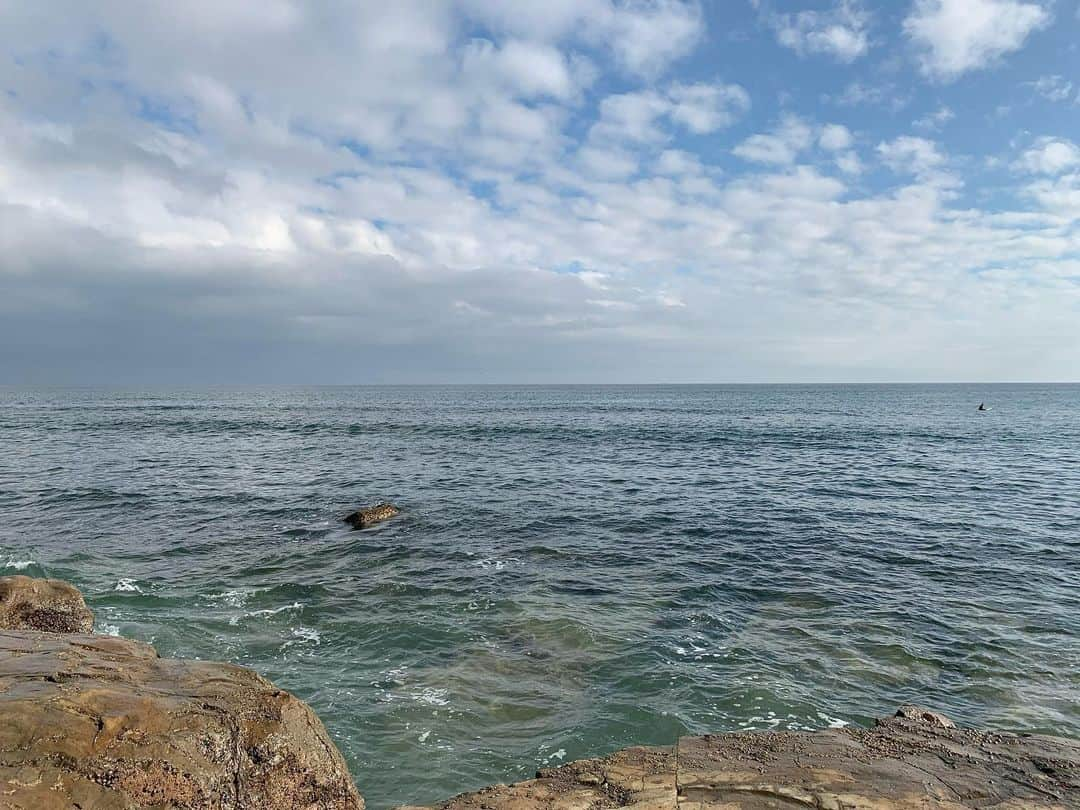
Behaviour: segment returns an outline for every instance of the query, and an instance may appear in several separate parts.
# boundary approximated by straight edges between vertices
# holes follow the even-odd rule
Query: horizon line
[[[50,382],[0,383],[0,389],[61,388],[225,388],[229,387],[250,388],[369,388],[492,387],[565,387],[729,387],[863,386],[1031,386],[1050,385],[1059,386],[1080,385],[1080,380],[1020,380],[891,381],[885,380],[870,381],[794,381],[772,382],[765,381],[661,382],[392,382],[370,383],[274,382],[197,382],[175,383],[151,382]]]

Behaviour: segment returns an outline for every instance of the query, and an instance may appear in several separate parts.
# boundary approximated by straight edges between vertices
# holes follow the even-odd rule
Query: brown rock
[[[10,810],[177,808],[192,810],[361,810],[364,806],[341,757],[308,705],[247,669],[227,664],[160,658],[148,644],[104,636],[0,630],[0,807]]]
[[[19,575],[0,578],[0,629],[15,630],[34,630],[55,633],[91,633],[93,628],[93,615],[86,605],[82,595],[74,586],[60,580],[35,578]]]
[[[381,503],[372,507],[359,510],[347,515],[343,520],[352,525],[353,529],[362,529],[400,514],[400,509],[388,503]]]
[[[1063,810],[1080,807],[1080,743],[1061,738],[959,729],[946,717],[917,707],[904,707],[895,717],[881,720],[871,729],[833,729],[816,732],[750,732],[682,738],[673,748],[632,748],[603,759],[587,760],[539,772],[536,779],[460,796],[434,806],[440,810],[598,810],[602,808],[632,808],[636,810],[782,810],[804,808],[823,810],[960,810],[967,807],[1000,810]],[[435,810],[415,807],[400,810]]]
[[[904,705],[899,708],[895,715],[896,718],[906,719],[940,726],[946,728],[956,728],[956,724],[950,719],[943,715],[918,706],[910,705]]]

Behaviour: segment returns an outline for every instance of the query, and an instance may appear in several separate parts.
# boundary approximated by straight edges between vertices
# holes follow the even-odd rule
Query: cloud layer
[[[931,137],[957,123],[940,103],[893,131],[813,102],[804,108],[766,93],[750,67],[719,53],[724,22],[696,3],[673,0],[555,0],[542,4],[472,0],[383,4],[264,2],[30,4],[2,0],[0,118],[0,381],[541,381],[1017,378],[1077,376],[1080,188],[1077,147],[1060,133],[1017,133],[1007,153],[991,155],[1006,192],[971,177],[980,157]],[[1003,58],[1049,22],[1049,11],[1012,0],[917,0],[901,25],[926,76],[951,82]],[[742,22],[793,58],[844,67],[873,53],[871,27],[886,25],[874,9],[843,3],[809,12],[759,11]]]

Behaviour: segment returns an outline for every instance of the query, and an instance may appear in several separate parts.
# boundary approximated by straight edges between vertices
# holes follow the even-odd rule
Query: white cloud
[[[771,133],[752,135],[734,148],[733,153],[744,160],[757,163],[781,165],[793,163],[801,152],[809,148],[813,141],[813,130],[800,117],[788,115],[782,120],[780,126]]]
[[[696,46],[704,32],[704,21],[697,3],[678,0],[551,0],[542,3],[501,0],[462,0],[462,5],[471,16],[493,28],[520,36],[552,41],[574,39],[608,49],[622,69],[634,74],[654,77],[675,61],[686,55]]]
[[[599,119],[590,132],[594,140],[651,142],[664,140],[667,136],[659,120],[670,111],[670,103],[667,98],[654,91],[641,91],[608,96],[601,101]]]
[[[833,9],[827,12],[810,10],[789,14],[775,14],[771,19],[779,43],[801,54],[827,54],[842,62],[852,62],[869,50],[869,37],[866,29],[869,21],[869,14],[852,0],[843,0]]]
[[[903,92],[895,85],[890,83],[871,85],[867,84],[860,80],[855,80],[848,84],[839,95],[829,97],[833,102],[843,106],[864,106],[869,105],[885,107],[896,113],[910,104],[912,99],[910,94]]]
[[[931,131],[940,129],[947,123],[955,118],[955,114],[949,107],[942,105],[935,111],[929,113],[917,119],[913,122],[913,126],[918,129]]]
[[[582,167],[589,175],[607,179],[618,180],[636,173],[639,165],[635,155],[625,150],[585,146],[578,151],[578,159]]]
[[[935,142],[924,138],[912,136],[901,136],[891,141],[879,143],[876,150],[883,163],[895,172],[902,174],[910,174],[930,185],[945,188],[959,185],[959,181],[945,171],[947,160]]]
[[[678,0],[638,0],[624,4],[612,13],[610,20],[610,42],[619,61],[631,72],[646,75],[655,75],[672,62],[686,55],[698,42],[704,31],[700,10],[696,3],[685,3]]]
[[[1053,102],[1060,102],[1068,100],[1072,94],[1073,84],[1060,75],[1049,75],[1040,77],[1037,81],[1028,83],[1041,97]]]
[[[1025,151],[1015,166],[1024,171],[1036,174],[1056,175],[1080,165],[1080,149],[1072,142],[1066,139],[1044,137],[1037,140],[1031,148]]]
[[[850,131],[845,126],[836,124],[828,124],[823,126],[819,138],[819,145],[824,149],[831,151],[839,151],[847,149],[853,142],[853,137]]]
[[[1063,173],[1055,177],[1037,180],[1026,187],[1025,192],[1047,212],[1066,224],[1072,224],[1080,221],[1080,172]]]
[[[856,151],[851,148],[854,143],[854,137],[847,127],[837,124],[827,124],[822,126],[818,136],[818,146],[825,151],[833,154],[833,162],[841,173],[850,177],[858,176],[863,170],[863,165]]]
[[[680,150],[669,149],[663,151],[656,160],[655,169],[656,173],[660,175],[676,176],[689,175],[698,175],[702,173],[703,168],[699,158],[694,154]]]
[[[916,0],[912,10],[904,22],[904,30],[919,49],[922,70],[928,76],[945,81],[952,81],[967,72],[987,67],[1003,56],[1020,49],[1030,34],[1048,24],[1050,20],[1050,12],[1038,3],[1015,0]]]
[[[859,175],[863,170],[862,163],[858,155],[853,151],[849,151],[837,156],[836,160],[836,164],[840,171],[848,175]]]
[[[749,95],[741,86],[730,84],[697,83],[688,85],[676,84],[668,91],[672,106],[670,113],[671,119],[695,134],[705,134],[731,125],[746,112],[750,105]]]
[[[667,139],[670,134],[661,123],[665,117],[679,127],[694,134],[705,134],[732,125],[750,106],[749,96],[743,88],[737,85],[720,83],[710,84],[705,83],[687,84],[674,83],[662,92],[647,90],[608,96],[600,102],[600,120],[591,128],[592,140],[616,142],[620,141],[655,142]]]
[[[468,45],[463,57],[463,73],[474,81],[489,77],[507,86],[514,95],[529,99],[545,95],[559,99],[566,99],[575,93],[578,88],[578,82],[571,72],[569,62],[562,52],[550,45],[514,39],[498,46],[487,40],[475,40]]]

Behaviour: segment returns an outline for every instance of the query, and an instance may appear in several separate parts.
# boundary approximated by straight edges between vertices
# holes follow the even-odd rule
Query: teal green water
[[[345,756],[373,810],[528,776],[538,765],[603,753],[631,743],[665,743],[686,732],[864,723],[908,701],[927,703],[967,723],[1080,735],[1080,386],[693,386],[685,387],[551,387],[337,388],[141,391],[0,389],[0,571],[63,577],[85,590],[101,631],[153,642],[163,654],[236,661],[252,667],[314,704]],[[371,530],[352,532],[339,520],[350,509],[386,498],[402,505],[403,516]]]

